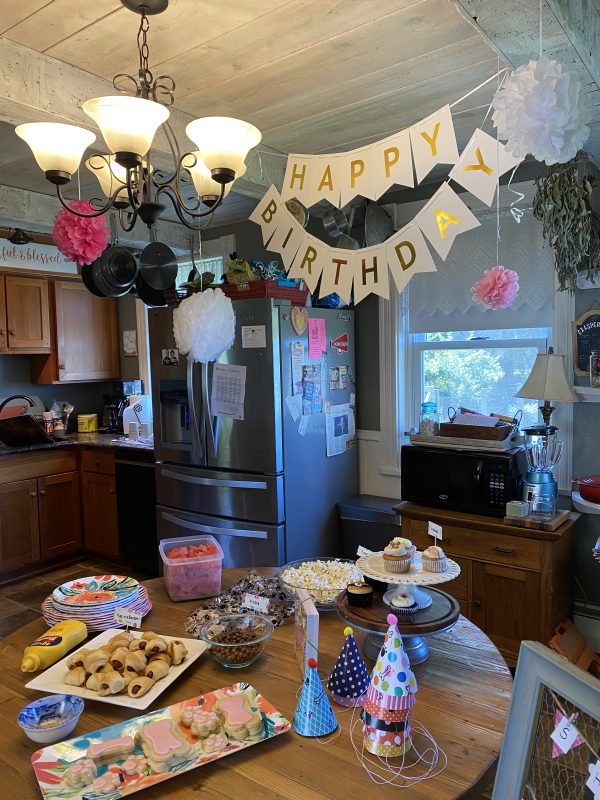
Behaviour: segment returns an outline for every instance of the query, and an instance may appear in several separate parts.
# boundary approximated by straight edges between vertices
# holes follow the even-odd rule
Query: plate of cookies
[[[152,632],[129,631],[114,628],[104,631],[87,643],[31,680],[25,687],[53,694],[66,692],[80,697],[142,710],[146,708],[206,650],[208,645],[201,640],[165,636]]]
[[[290,730],[290,722],[253,687],[246,683],[237,683],[173,705],[37,750],[32,756],[32,764],[43,797],[47,800],[62,797],[78,800],[104,797],[115,800],[279,735]]]

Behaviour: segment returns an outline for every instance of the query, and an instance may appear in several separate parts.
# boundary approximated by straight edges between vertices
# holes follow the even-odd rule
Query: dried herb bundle
[[[544,174],[536,179],[537,190],[533,202],[533,213],[535,218],[542,221],[544,240],[553,247],[555,269],[557,273],[560,291],[575,292],[578,273],[586,270],[588,278],[593,280],[600,271],[600,218],[591,209],[592,182],[583,170],[578,170],[582,160],[576,158],[564,164],[551,165]]]

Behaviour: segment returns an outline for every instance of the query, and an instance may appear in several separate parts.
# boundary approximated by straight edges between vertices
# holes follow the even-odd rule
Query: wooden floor
[[[82,556],[80,560],[35,577],[28,578],[0,587],[0,640],[42,614],[39,606],[55,587],[68,580],[92,575],[113,573],[122,574],[124,570],[123,566],[98,558],[92,559]],[[139,580],[144,580],[147,576],[136,573],[127,567],[126,573]]]

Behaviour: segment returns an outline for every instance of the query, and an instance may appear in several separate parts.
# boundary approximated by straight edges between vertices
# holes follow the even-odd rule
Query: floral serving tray
[[[116,800],[185,772],[286,732],[291,728],[290,722],[248,683],[238,683],[167,707],[36,751],[31,757],[33,769],[44,799],[65,798],[69,800]],[[206,737],[193,736],[190,728],[181,723],[182,711],[196,707],[211,712],[219,699],[236,697],[244,694],[248,708],[262,719],[262,730],[248,739],[240,740],[228,738],[222,725],[216,733],[223,749],[207,753]],[[143,727],[162,720],[175,720],[177,732],[183,735],[190,747],[186,758],[165,771],[155,771],[148,762],[137,736]],[[90,746],[102,744],[122,737],[132,737],[136,744],[133,752],[114,757],[109,763],[94,762],[96,775],[90,774],[85,763]],[[73,779],[75,761],[79,763],[79,781]],[[72,786],[78,782],[86,785]]]
[[[113,695],[102,696],[84,686],[78,687],[65,684],[64,677],[68,670],[66,663],[69,657],[82,649],[93,650],[100,647],[108,642],[111,637],[123,632],[118,628],[111,628],[104,631],[81,647],[74,650],[58,662],[39,674],[28,683],[26,687],[52,694],[61,694],[66,693],[80,696],[86,700],[109,703],[139,710],[144,710],[188,668],[208,647],[206,642],[195,639],[159,635],[168,642],[176,638],[184,644],[189,653],[179,665],[172,665],[167,676],[157,681],[146,694],[139,698],[131,697],[125,692]],[[141,631],[130,631],[138,639],[141,635]]]

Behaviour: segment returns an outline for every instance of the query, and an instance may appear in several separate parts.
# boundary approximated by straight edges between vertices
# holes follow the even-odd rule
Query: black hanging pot
[[[106,295],[98,289],[94,281],[92,265],[88,264],[82,266],[80,274],[83,282],[88,291],[98,297],[105,297]]]
[[[138,298],[144,302],[148,307],[159,307],[166,306],[167,302],[163,290],[156,289],[148,284],[145,280],[141,271],[135,282],[135,288]],[[175,289],[175,280],[169,286],[165,287],[168,291]]]
[[[177,261],[175,255],[170,247],[160,242],[152,242],[145,247],[140,256],[140,272],[145,283],[150,287],[156,290],[165,290],[171,288],[175,282],[177,274]]]
[[[93,264],[93,273],[94,283],[106,296],[117,297],[128,293],[138,274],[138,265],[134,256],[127,248],[119,246],[109,246]]]

